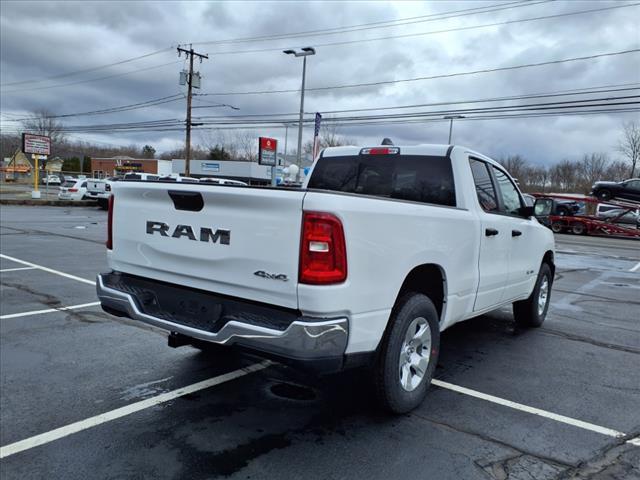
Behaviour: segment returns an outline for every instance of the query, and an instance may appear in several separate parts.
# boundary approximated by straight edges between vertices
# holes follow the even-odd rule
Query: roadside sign
[[[26,133],[22,133],[22,151],[26,154],[46,155],[50,155],[50,137],[46,136],[32,134]]]
[[[264,137],[259,137],[259,164],[269,166],[276,166],[276,162],[277,140],[272,138]]]
[[[201,170],[204,171],[219,172],[220,170],[220,164],[218,163],[201,163]]]

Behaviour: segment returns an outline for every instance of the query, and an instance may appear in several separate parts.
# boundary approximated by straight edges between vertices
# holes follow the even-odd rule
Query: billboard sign
[[[26,154],[50,155],[50,137],[46,136],[32,134],[26,133],[22,133],[22,151]]]
[[[277,162],[276,160],[277,144],[277,140],[272,138],[264,137],[259,137],[259,164],[269,166],[276,166]]]

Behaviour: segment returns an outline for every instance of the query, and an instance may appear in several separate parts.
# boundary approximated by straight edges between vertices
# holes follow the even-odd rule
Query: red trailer
[[[557,215],[549,214],[535,215],[555,233],[559,233],[567,231],[577,235],[611,235],[640,238],[640,229],[631,225],[625,226],[616,223],[622,216],[629,212],[638,210],[640,207],[640,203],[612,199],[605,202],[608,205],[616,206],[622,210],[620,214],[613,218],[607,220],[598,217],[594,214],[576,215]],[[592,211],[601,201],[596,198],[558,194],[533,193],[537,199],[561,200],[571,200],[593,206]]]

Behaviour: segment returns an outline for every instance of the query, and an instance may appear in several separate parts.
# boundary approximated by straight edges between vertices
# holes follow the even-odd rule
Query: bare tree
[[[320,149],[331,147],[349,145],[353,145],[355,142],[351,139],[341,134],[339,126],[335,124],[322,123],[320,128],[319,139]],[[313,148],[313,140],[309,140],[303,147],[303,151],[306,153],[311,153]],[[330,118],[326,119],[330,121]]]
[[[512,177],[516,178],[521,185],[529,184],[527,176],[528,170],[528,163],[522,156],[515,154],[517,155],[511,155],[501,159],[499,163],[501,163],[509,173]]]
[[[552,167],[550,171],[550,177],[553,186],[564,191],[570,191],[576,188],[577,173],[575,163],[567,159],[565,159]]]
[[[606,154],[602,153],[592,153],[590,154],[585,154],[577,165],[577,171],[579,179],[579,188],[586,193],[595,182],[602,179],[604,175],[608,161]]]
[[[618,146],[618,151],[624,155],[631,163],[630,177],[633,178],[635,173],[636,166],[640,157],[640,127],[636,122],[632,121],[623,124],[623,134]]]
[[[628,176],[629,169],[627,163],[621,160],[617,160],[609,163],[603,175],[604,179],[612,181],[621,181],[625,180]]]
[[[48,136],[50,137],[52,143],[58,143],[64,141],[65,137],[63,130],[63,124],[52,117],[52,113],[43,109],[41,109],[34,112],[32,116],[22,121],[24,130],[31,133]]]
[[[549,169],[545,166],[540,165],[536,166],[528,167],[526,176],[527,182],[523,187],[526,191],[533,192],[538,191],[545,192],[548,185],[550,181],[550,176]]]

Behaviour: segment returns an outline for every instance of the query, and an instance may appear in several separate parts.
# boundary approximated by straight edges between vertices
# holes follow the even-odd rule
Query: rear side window
[[[441,205],[456,206],[454,182],[450,159],[444,157],[404,155],[357,155],[359,156],[325,157],[319,159],[308,184],[309,188],[352,193]]]
[[[520,195],[515,185],[503,171],[493,166],[492,166],[495,178],[501,195],[504,211],[509,214],[518,216],[519,210],[522,206]]]
[[[482,209],[488,212],[498,212],[498,205],[496,192],[486,163],[475,159],[470,159],[470,164],[474,180],[477,196]]]

